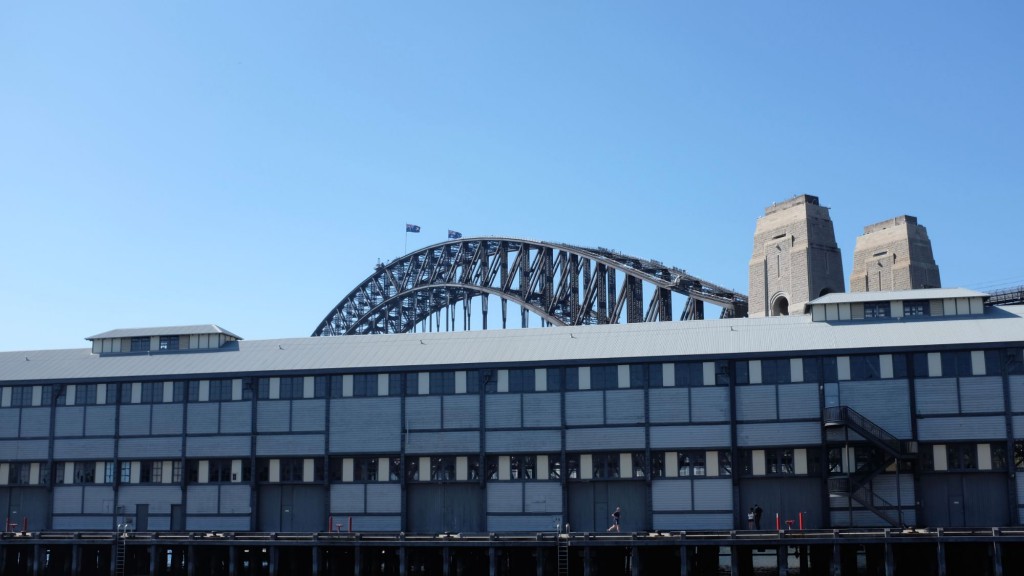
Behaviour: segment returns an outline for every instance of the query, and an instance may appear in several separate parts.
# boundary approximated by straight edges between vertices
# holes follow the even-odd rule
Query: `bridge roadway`
[[[409,576],[422,573],[443,576],[483,575],[496,576],[535,574],[539,576],[668,575],[812,575],[845,576],[866,574],[905,575],[918,574],[999,576],[1024,573],[1024,528],[893,530],[887,529],[663,532],[622,533],[528,533],[415,535],[400,533],[357,533],[151,532],[81,531],[7,532],[0,534],[0,575],[39,576],[55,574],[77,576],[114,576],[144,574],[174,576],[273,576],[293,574],[375,576]]]

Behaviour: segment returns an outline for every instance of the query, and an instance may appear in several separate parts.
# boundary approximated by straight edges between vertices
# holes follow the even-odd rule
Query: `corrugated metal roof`
[[[223,334],[234,338],[241,339],[242,338],[214,324],[200,325],[120,329],[112,330],[86,338],[89,341],[100,339],[123,338],[154,336],[162,336],[204,334]]]
[[[864,302],[890,301],[901,300],[925,300],[949,298],[988,297],[988,294],[964,288],[933,288],[929,289],[905,290],[899,291],[883,291],[840,293],[830,293],[809,302],[808,304],[830,304]]]
[[[895,349],[1012,342],[1024,346],[1024,307],[988,308],[985,315],[844,322],[812,322],[807,315],[765,318],[692,321],[438,333],[317,337],[233,342],[218,350],[182,351],[97,355],[86,349],[0,353],[0,381],[8,382],[193,377],[197,375],[400,369],[424,370],[479,365],[596,361],[667,360],[724,355],[780,355],[822,350]]]

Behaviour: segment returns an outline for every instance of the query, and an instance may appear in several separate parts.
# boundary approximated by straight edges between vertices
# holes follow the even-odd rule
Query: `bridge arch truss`
[[[722,317],[745,316],[748,308],[746,296],[715,285],[659,262],[632,257],[604,248],[585,248],[566,244],[499,237],[480,237],[448,241],[417,250],[382,265],[331,309],[312,336],[414,332],[420,324],[427,330],[440,329],[443,314],[445,330],[456,330],[458,304],[462,304],[463,329],[469,329],[472,299],[479,298],[483,329],[487,328],[488,303],[493,296],[500,300],[502,329],[508,326],[508,302],[519,305],[522,327],[528,326],[530,313],[539,316],[543,325],[579,325],[672,320],[672,293],[685,295],[686,301],[679,319],[703,319],[705,302],[720,307]]]

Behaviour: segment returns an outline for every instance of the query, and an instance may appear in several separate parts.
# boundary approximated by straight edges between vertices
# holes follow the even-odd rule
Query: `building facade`
[[[568,522],[574,531],[604,531],[616,506],[622,508],[622,530],[746,529],[749,508],[762,507],[761,529],[789,523],[807,528],[859,526],[1007,526],[1021,523],[1019,469],[1024,466],[1024,307],[987,307],[984,294],[958,288],[896,292],[835,293],[811,301],[800,316],[450,333],[374,335],[247,341],[214,325],[113,331],[91,337],[92,349],[0,353],[0,503],[10,523],[32,529],[109,530],[129,521],[136,530],[502,532],[551,530]]]

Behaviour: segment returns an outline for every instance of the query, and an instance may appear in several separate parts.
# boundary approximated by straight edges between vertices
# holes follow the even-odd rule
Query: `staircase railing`
[[[846,426],[853,429],[868,440],[882,448],[897,458],[910,458],[918,456],[918,446],[916,441],[899,439],[878,425],[848,406],[835,406],[825,408],[824,421],[825,427],[836,426]]]

